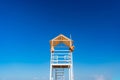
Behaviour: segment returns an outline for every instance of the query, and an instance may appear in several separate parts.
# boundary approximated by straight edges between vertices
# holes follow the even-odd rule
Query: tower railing
[[[53,52],[52,55],[51,64],[71,64],[71,56],[69,50],[55,50],[54,54]]]

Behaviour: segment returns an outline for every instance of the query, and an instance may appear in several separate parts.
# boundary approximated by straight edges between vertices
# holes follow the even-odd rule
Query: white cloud
[[[105,80],[105,77],[103,75],[99,75],[98,77],[97,75],[95,80]]]
[[[34,77],[33,80],[39,80],[39,78],[38,77]]]

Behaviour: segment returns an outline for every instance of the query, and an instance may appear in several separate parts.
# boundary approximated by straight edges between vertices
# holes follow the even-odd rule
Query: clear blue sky
[[[49,80],[49,62],[50,58],[49,45],[49,40],[53,38],[61,33],[69,37],[70,33],[74,42],[75,47],[74,56],[74,64],[75,80],[120,80],[120,5],[120,1],[112,0],[78,0],[80,1],[72,0],[74,1],[68,0],[47,0],[49,1],[43,0],[0,0],[0,80]]]

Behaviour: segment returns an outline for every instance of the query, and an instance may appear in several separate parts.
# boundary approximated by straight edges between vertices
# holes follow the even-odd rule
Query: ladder
[[[55,71],[55,80],[64,80],[64,68],[56,68]]]

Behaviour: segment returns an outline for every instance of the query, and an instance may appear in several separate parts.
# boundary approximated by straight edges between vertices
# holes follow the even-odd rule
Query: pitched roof
[[[65,36],[62,34],[59,35],[51,40],[50,41],[50,45],[54,47],[55,46],[61,43],[63,43],[67,46],[69,47],[72,46],[73,41],[69,38]]]

